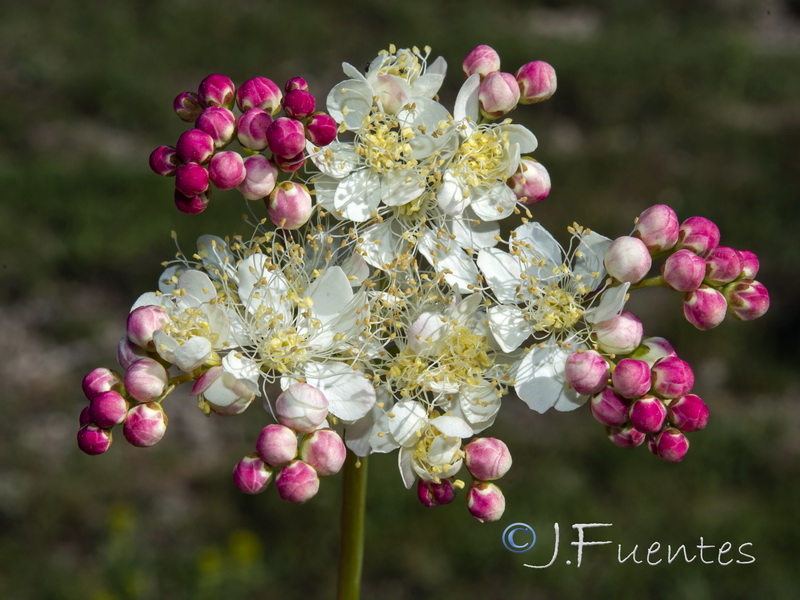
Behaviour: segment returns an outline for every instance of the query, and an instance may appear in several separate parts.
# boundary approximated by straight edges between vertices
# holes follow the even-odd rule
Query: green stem
[[[341,529],[337,600],[359,600],[360,592],[364,545],[364,520],[366,500],[367,463],[366,457],[359,457],[348,450],[344,471],[341,514]]]
[[[668,287],[665,281],[663,276],[660,275],[645,279],[634,285],[631,285],[629,289],[632,290],[648,287]]]

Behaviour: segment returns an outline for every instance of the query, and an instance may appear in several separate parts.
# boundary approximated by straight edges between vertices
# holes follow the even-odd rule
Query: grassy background
[[[168,232],[178,230],[185,247],[201,232],[224,234],[240,229],[241,202],[221,194],[204,214],[191,218],[172,209],[171,183],[150,174],[146,158],[154,146],[173,142],[185,126],[171,113],[171,99],[212,71],[227,73],[237,82],[261,74],[279,81],[303,74],[319,96],[340,79],[341,60],[361,66],[386,45],[430,45],[448,60],[451,73],[442,97],[450,105],[459,85],[462,55],[481,42],[495,46],[509,71],[534,58],[552,62],[560,77],[554,99],[513,115],[533,129],[541,142],[536,154],[553,175],[554,191],[535,215],[554,232],[575,221],[611,236],[626,234],[639,211],[656,202],[670,203],[683,218],[699,213],[719,223],[725,244],[757,251],[774,304],[759,323],[727,322],[703,335],[682,320],[677,295],[645,289],[632,304],[652,334],[668,336],[698,373],[697,391],[713,409],[709,428],[691,437],[692,450],[681,466],[661,464],[641,448],[627,453],[610,445],[588,413],[535,415],[510,398],[492,434],[507,440],[516,464],[503,483],[509,507],[500,523],[480,526],[467,516],[461,497],[451,506],[426,511],[402,487],[392,457],[375,457],[371,466],[364,597],[388,600],[416,598],[794,598],[800,582],[794,562],[800,547],[800,531],[794,515],[800,496],[800,458],[796,332],[798,328],[797,188],[800,84],[800,9],[796,1],[529,1],[349,2],[346,7],[278,2],[147,1],[122,3],[29,0],[0,6],[0,331],[6,347],[0,366],[0,566],[0,598],[21,599],[332,598],[336,564],[339,479],[325,481],[319,496],[304,507],[289,506],[272,494],[244,497],[230,485],[229,469],[251,446],[265,419],[255,408],[239,419],[206,419],[187,401],[171,402],[169,434],[157,448],[141,451],[118,442],[103,458],[83,457],[74,446],[82,375],[97,364],[111,366],[129,305],[138,294],[153,287],[162,261],[175,251]],[[651,543],[695,546],[701,538],[715,546],[752,542],[753,565],[617,564],[617,543],[626,555],[638,543],[640,559]],[[516,520],[534,525],[541,543],[528,554],[513,555],[502,549],[500,533]],[[615,544],[587,549],[581,569],[575,567],[572,523],[614,523],[595,537]],[[551,569],[529,570],[522,563],[543,564],[550,559],[555,521],[561,525],[561,555]]]

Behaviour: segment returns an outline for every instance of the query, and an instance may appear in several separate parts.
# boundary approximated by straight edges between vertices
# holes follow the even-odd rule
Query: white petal
[[[447,69],[447,64],[445,60],[442,56],[438,56],[432,63],[427,66],[426,70],[426,74],[434,73],[439,74],[443,76],[446,75]]]
[[[606,289],[602,294],[599,303],[586,311],[584,317],[587,322],[592,323],[597,323],[609,320],[618,314],[624,306],[628,289],[630,284],[626,282],[621,285]]]
[[[350,79],[337,84],[329,93],[327,97],[327,105],[329,114],[338,122],[344,121],[349,129],[356,130],[360,128],[364,119],[371,109],[373,104],[373,95],[371,87],[365,80]]]
[[[312,312],[314,316],[324,323],[338,316],[353,298],[353,291],[349,281],[343,270],[338,265],[325,270],[323,274],[316,278],[308,288],[305,294],[312,299]]]
[[[427,423],[427,417],[425,408],[417,402],[413,401],[403,401],[395,404],[389,411],[386,416],[387,430],[399,445],[404,446],[415,443],[417,438],[417,432],[425,427]]]
[[[505,182],[497,182],[496,184],[482,188],[473,192],[470,206],[477,216],[486,221],[494,221],[506,218],[512,215],[517,201],[515,194]]]
[[[457,216],[461,215],[470,203],[471,200],[469,191],[465,184],[458,178],[453,175],[450,171],[446,171],[442,178],[442,181],[436,193],[436,201],[440,208],[448,215]]]
[[[376,400],[375,389],[363,374],[342,363],[312,363],[305,365],[305,376],[308,383],[323,392],[328,400],[330,413],[344,421],[351,422],[361,418],[369,412],[374,405]]]
[[[518,259],[499,249],[493,248],[479,250],[477,264],[498,300],[502,303],[514,304],[517,300],[517,289],[525,283],[521,280],[522,268]]]
[[[336,211],[340,211],[345,218],[357,222],[362,222],[368,219],[378,207],[380,200],[380,180],[378,175],[367,168],[363,168],[352,173],[342,180],[336,190],[334,197],[334,204]]]
[[[341,180],[325,175],[318,175],[313,178],[312,183],[315,194],[316,203],[327,211],[336,216],[336,210],[334,204],[335,193],[340,181]]]
[[[460,412],[472,428],[474,433],[478,433],[492,424],[501,406],[501,398],[497,396],[496,390],[491,384],[484,382],[477,386],[463,386],[458,398],[458,411],[454,411],[454,415]]]
[[[545,348],[536,347],[529,353],[524,356],[517,370],[515,389],[519,397],[533,410],[542,413],[553,407],[559,401],[566,387],[564,372],[568,352],[554,345],[550,345]]]
[[[190,306],[195,306],[207,302],[217,297],[216,289],[208,276],[203,272],[196,270],[189,270],[180,275],[176,288],[182,290],[186,293],[181,295],[181,303]]]
[[[591,232],[582,236],[576,252],[573,271],[577,275],[581,276],[583,281],[593,290],[597,288],[604,281],[605,269],[603,262],[605,252],[611,242],[607,237]],[[597,272],[597,277],[592,276]]]
[[[166,268],[165,270],[159,278],[158,285],[158,290],[164,294],[168,294],[174,291],[176,286],[175,282],[180,274],[187,270],[186,266],[182,264],[173,264]]]
[[[312,161],[322,173],[336,179],[342,179],[355,169],[359,164],[358,156],[355,151],[353,143],[344,143],[335,141],[325,147],[320,148],[308,142],[306,148],[309,157]]]
[[[584,405],[588,399],[588,396],[580,394],[565,384],[559,398],[555,403],[554,408],[559,411],[564,412],[572,411]]]
[[[230,352],[223,358],[222,363],[224,370],[239,379],[248,380],[254,383],[259,381],[261,373],[258,363],[235,352]]]
[[[448,237],[437,241],[435,232],[427,231],[419,241],[418,246],[420,251],[433,266],[436,271],[443,274],[446,281],[460,292],[467,293],[473,291],[469,288],[474,287],[478,281],[478,270],[472,259],[459,247],[451,243]],[[442,246],[437,249],[437,245]]]
[[[135,309],[142,306],[164,306],[169,311],[174,305],[172,298],[155,292],[146,292],[139,297],[130,308],[131,313]]]
[[[496,238],[501,231],[497,222],[481,221],[468,207],[463,214],[453,219],[451,227],[451,233],[455,235],[457,244],[463,248],[479,249],[494,247],[498,242]]]
[[[439,313],[424,312],[410,325],[407,331],[407,345],[416,355],[426,351],[433,349],[444,333],[446,328],[446,324]]]
[[[439,103],[431,99],[415,97],[409,101],[408,107],[413,106],[413,109],[409,108],[400,111],[397,116],[401,127],[409,127],[417,134],[409,143],[412,149],[412,156],[417,159],[423,159],[428,158],[448,144],[452,136],[448,131],[443,135],[433,136],[439,127],[440,122],[448,120],[449,114],[446,108]],[[427,131],[426,135],[420,132]]]
[[[410,489],[414,484],[416,480],[416,475],[412,463],[413,450],[409,448],[401,447],[398,453],[398,465],[403,483],[406,489]]]
[[[507,305],[498,305],[488,309],[488,318],[491,331],[498,343],[501,349],[505,352],[511,352],[517,349],[530,335],[530,328],[528,324],[525,320],[522,312],[518,307]]]
[[[425,191],[425,183],[416,173],[397,170],[383,175],[381,179],[381,198],[383,203],[388,206],[400,206],[418,198]]]
[[[464,325],[470,320],[475,318],[477,311],[481,308],[483,301],[483,295],[480,293],[474,293],[456,303],[450,311],[451,319],[457,320],[459,324]]]
[[[377,268],[383,269],[399,256],[401,247],[407,243],[395,235],[394,226],[395,220],[391,219],[370,226],[361,233],[363,241],[360,245],[360,249],[364,254],[364,261]]]
[[[352,79],[365,82],[367,81],[363,74],[354,66],[351,64],[343,61],[342,65],[342,69],[345,75],[346,75]]]
[[[560,266],[564,261],[561,247],[549,232],[537,222],[531,221],[518,227],[515,231],[517,240],[527,243],[532,247],[531,250],[525,249],[526,254],[533,252],[543,258],[553,266]]]
[[[344,435],[345,445],[356,455],[362,457],[369,455],[371,451],[370,438],[377,418],[383,414],[382,410],[375,405],[365,416],[351,424],[344,425]]]
[[[479,118],[479,102],[478,98],[480,85],[480,75],[476,73],[466,79],[459,90],[454,107],[454,118],[456,122],[466,118],[470,119],[474,122],[477,122]]]
[[[418,97],[433,98],[439,90],[444,80],[444,74],[431,72],[430,67],[427,72],[416,79],[411,88],[413,95]]]
[[[469,424],[459,417],[443,415],[430,420],[430,424],[437,428],[440,432],[448,436],[455,437],[461,439],[469,437],[473,435],[473,431]]]
[[[533,152],[536,148],[538,144],[537,140],[534,134],[524,126],[517,124],[501,125],[504,131],[508,133],[510,144],[518,144],[520,153],[524,154]]]

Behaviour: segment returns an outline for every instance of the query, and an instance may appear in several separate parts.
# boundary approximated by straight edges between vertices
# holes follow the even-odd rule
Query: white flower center
[[[396,117],[373,109],[365,119],[355,141],[355,149],[357,153],[369,168],[378,173],[386,173],[399,169],[411,169],[417,166],[417,162],[412,156],[410,141],[414,139],[415,133],[411,128],[402,126]]]

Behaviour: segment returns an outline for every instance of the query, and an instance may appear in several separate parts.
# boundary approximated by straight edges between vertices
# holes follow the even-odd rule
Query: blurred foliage
[[[273,494],[244,498],[228,483],[228,471],[253,445],[262,417],[204,420],[188,400],[170,409],[170,435],[155,449],[143,452],[118,443],[103,458],[82,457],[74,446],[82,373],[97,364],[110,364],[130,301],[155,284],[160,262],[176,252],[168,233],[174,229],[187,250],[200,232],[221,234],[245,230],[238,213],[248,210],[232,195],[218,194],[207,212],[192,218],[172,210],[171,183],[150,174],[146,159],[152,147],[175,140],[184,126],[170,111],[171,99],[211,72],[227,72],[236,82],[260,74],[281,81],[302,73],[319,96],[339,79],[342,59],[362,67],[381,47],[429,44],[448,60],[451,72],[442,96],[449,105],[458,91],[460,58],[479,42],[495,46],[508,70],[535,58],[553,63],[560,87],[553,100],[515,113],[541,140],[535,156],[550,169],[555,189],[534,215],[555,232],[576,221],[610,236],[626,234],[640,211],[657,201],[671,204],[682,217],[702,213],[721,225],[723,243],[756,251],[762,259],[760,279],[771,288],[773,310],[757,324],[727,322],[702,336],[681,319],[678,298],[661,290],[646,290],[631,304],[653,334],[667,335],[698,371],[698,390],[713,408],[710,428],[691,437],[692,450],[682,466],[660,464],[642,449],[628,453],[611,446],[587,413],[534,415],[510,398],[492,434],[507,440],[517,463],[503,483],[509,507],[501,523],[479,526],[466,515],[461,497],[451,506],[426,511],[402,488],[392,456],[375,458],[371,467],[364,597],[389,600],[425,597],[570,598],[794,598],[800,583],[793,560],[800,550],[800,529],[792,516],[800,499],[797,386],[798,278],[796,187],[800,125],[800,23],[796,1],[497,0],[313,3],[150,0],[122,3],[29,0],[0,6],[0,189],[0,274],[0,326],[16,344],[2,365],[4,417],[0,427],[0,597],[11,599],[330,598],[336,574],[339,479],[324,481],[320,495],[305,507],[289,506]],[[652,543],[694,546],[702,537],[709,544],[753,542],[753,565],[617,564],[616,545],[642,553]],[[572,523],[614,523],[613,529],[592,533],[615,544],[586,549],[582,568],[562,563],[574,555]],[[531,523],[541,538],[532,553],[512,556],[500,546],[501,531],[516,520]],[[561,523],[560,560],[550,569],[528,570],[522,563],[545,564],[552,550],[553,522]]]

